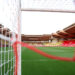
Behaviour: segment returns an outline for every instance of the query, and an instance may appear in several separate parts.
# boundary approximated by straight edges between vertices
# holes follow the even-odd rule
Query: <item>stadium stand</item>
[[[59,36],[64,36],[61,38],[64,38],[62,45],[63,46],[69,46],[67,47],[71,46],[75,46],[75,23],[73,23],[73,24],[67,27],[60,31],[57,31],[57,34],[61,35]]]
[[[0,25],[0,36],[3,35],[6,37],[11,37],[12,35],[11,31],[10,33],[11,30],[7,28],[3,28],[5,27],[1,24]],[[8,48],[9,42],[7,41],[8,40],[4,40],[0,38],[0,46],[1,48],[1,43],[4,48],[5,44],[5,41],[6,41],[6,45]],[[2,43],[1,42],[2,40]]]
[[[73,24],[67,27],[62,30],[60,30],[55,33],[53,33],[49,35],[26,35],[22,34],[21,37],[22,37],[22,41],[27,43],[31,45],[38,46],[66,46],[64,47],[68,46],[72,46],[71,47],[75,46],[75,23],[73,23]]]
[[[74,47],[75,45],[75,40],[65,40],[67,41],[63,41],[62,46],[69,47]]]

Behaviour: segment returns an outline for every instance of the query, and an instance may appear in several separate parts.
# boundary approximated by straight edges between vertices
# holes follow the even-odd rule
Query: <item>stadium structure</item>
[[[11,33],[9,28],[4,28],[4,27],[1,23],[0,26],[0,37],[2,33],[2,35],[6,37],[3,38],[8,37],[10,37],[11,39],[12,34],[13,33]],[[5,45],[5,40],[4,40],[0,38],[0,48],[2,44],[2,46],[2,47],[6,45],[6,48],[9,44],[9,41],[6,40],[6,44]],[[2,43],[1,42],[2,40]]]
[[[27,43],[31,45],[38,46],[68,46],[66,47],[71,46],[72,47],[73,46],[74,48],[75,44],[75,23],[73,23],[73,24],[67,27],[62,30],[60,30],[55,33],[53,33],[49,35],[50,34],[46,35],[48,34],[40,35],[27,35],[23,34],[21,35],[22,39],[22,41]]]
[[[66,63],[66,62],[63,63],[64,66],[61,65],[63,61],[58,61],[58,60],[60,60],[59,58],[58,60],[54,61],[52,60],[53,58],[49,59],[48,58],[44,58],[47,57],[47,56],[44,55],[43,56],[41,56],[43,54],[39,55],[39,54],[33,53],[37,51],[34,51],[34,52],[30,51],[32,49],[32,50],[38,50],[38,49],[49,54],[55,55],[55,58],[56,56],[60,56],[60,58],[63,57],[65,60],[67,59],[68,60],[68,59],[71,59],[73,57],[73,54],[74,54],[74,47],[75,47],[75,23],[72,24],[73,24],[65,28],[63,30],[60,30],[55,33],[52,33],[52,34],[44,34],[44,35],[25,35],[25,34],[21,34],[21,39],[23,43],[25,43],[31,46],[30,47],[24,46],[27,47],[27,48],[22,47],[22,51],[21,52],[22,52],[22,73],[23,75],[26,74],[27,75],[31,74],[31,75],[33,75],[37,73],[37,75],[39,74],[39,75],[41,75],[42,72],[42,75],[45,75],[45,73],[48,73],[48,75],[51,73],[53,75],[53,70],[55,70],[55,72],[54,75],[56,75],[60,73],[56,71],[56,68],[54,69],[54,66],[50,66],[53,65],[53,63],[56,63],[58,67],[59,65],[61,65],[57,70],[59,70],[61,68],[61,73],[60,74],[63,75],[64,74],[65,75],[68,74],[68,72],[64,69],[64,71],[62,71],[62,69],[67,65],[67,68],[66,68],[68,71],[70,68],[69,65],[71,65],[73,67],[75,63],[72,62],[70,62],[70,64],[66,64],[69,63],[69,62]],[[0,67],[1,69],[0,70],[2,70],[2,72],[1,73],[2,75],[5,75],[4,73],[6,73],[6,74],[17,75],[17,71],[16,70],[14,70],[14,68],[17,69],[17,67],[15,68],[16,65],[17,65],[17,63],[15,63],[14,59],[15,59],[13,51],[14,48],[12,49],[12,43],[10,42],[10,40],[13,41],[11,40],[12,39],[12,35],[14,34],[11,31],[9,28],[4,28],[4,26],[2,24],[0,24],[0,36],[1,38],[0,38],[0,46],[1,47],[0,50],[1,52],[4,52],[5,51],[5,53],[0,55],[2,57],[1,59],[2,59],[2,62],[0,62],[1,63],[3,64],[3,67]],[[69,75],[71,75],[72,72],[74,74],[73,68],[71,68],[70,72],[69,72]],[[44,70],[49,70],[49,72],[44,72]],[[4,65],[5,61],[3,61],[3,60],[6,60],[6,62],[7,64]],[[39,67],[41,70],[39,70],[39,72],[36,71],[38,70]],[[9,71],[7,70],[9,66],[9,69],[11,69]],[[64,57],[68,57],[68,58],[65,59]],[[7,62],[9,59],[10,63]],[[29,67],[26,69],[25,66]],[[53,69],[52,72],[51,71],[50,69]],[[15,32],[16,36],[18,35]],[[15,66],[12,67],[12,65],[15,65]],[[34,66],[32,66],[32,62]],[[42,63],[42,67],[41,67],[41,63]],[[62,72],[64,72],[63,74],[61,74]],[[40,53],[40,51],[38,52],[37,53]],[[47,66],[48,64],[50,67]],[[33,48],[33,47],[36,47],[36,48]],[[26,71],[24,72],[25,69]],[[28,50],[27,48],[29,48]],[[7,56],[7,54],[9,55]],[[43,57],[43,56],[45,56],[45,57]],[[37,67],[37,65],[39,66]],[[31,69],[29,70],[29,68]],[[33,72],[31,73],[31,71]],[[29,72],[29,74],[27,74]],[[72,61],[72,60],[69,60]],[[7,39],[5,40],[5,39]],[[31,49],[29,50],[29,49]],[[15,52],[15,53],[17,53]],[[15,56],[17,56],[15,55]],[[18,58],[16,57],[16,58]],[[69,58],[69,57],[71,57]],[[46,69],[45,68],[46,67]],[[41,70],[43,70],[41,71]],[[65,73],[67,73],[65,74]],[[37,48],[37,49],[36,49]],[[49,56],[48,57],[49,57]],[[7,57],[7,58],[6,57]],[[6,59],[5,59],[6,58]],[[16,59],[17,60],[17,59]],[[17,62],[17,61],[16,61]],[[57,61],[58,61],[58,62]],[[31,64],[30,63],[31,63]],[[16,65],[15,65],[16,64]],[[44,68],[43,68],[44,67]],[[33,70],[32,70],[33,69]],[[14,71],[15,71],[15,72]],[[15,74],[16,73],[16,74]]]

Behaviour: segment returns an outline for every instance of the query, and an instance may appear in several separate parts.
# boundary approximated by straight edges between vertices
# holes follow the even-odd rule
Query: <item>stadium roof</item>
[[[26,35],[22,34],[22,41],[48,41],[50,39],[51,35]]]
[[[75,35],[75,23],[74,23],[66,28],[64,28],[64,31],[70,34],[71,34]]]
[[[57,34],[64,36],[64,38],[75,38],[75,23],[71,25],[63,29],[64,30],[57,31]]]
[[[64,36],[57,33],[52,33],[51,35],[56,38],[66,38]]]
[[[65,38],[63,39],[70,38],[75,38],[75,23],[73,23],[73,24],[67,27],[62,30],[60,30],[55,33],[53,33],[49,35],[26,35],[22,34],[22,41],[47,41],[52,38],[50,37],[52,36],[58,38]]]
[[[11,37],[12,35],[11,31],[10,33],[11,30],[7,28],[3,28],[5,27],[1,24],[0,25],[0,34],[2,34],[8,37]]]

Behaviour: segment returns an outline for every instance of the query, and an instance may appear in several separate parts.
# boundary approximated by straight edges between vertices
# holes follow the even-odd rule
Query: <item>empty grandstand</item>
[[[49,34],[51,35],[44,34],[46,35],[26,35],[22,34],[22,35],[21,38],[22,36],[22,41],[30,44],[36,46],[64,46],[62,45],[66,46],[70,45],[71,46],[75,46],[75,23],[73,23],[73,24],[67,27],[62,30],[60,30],[55,33]]]

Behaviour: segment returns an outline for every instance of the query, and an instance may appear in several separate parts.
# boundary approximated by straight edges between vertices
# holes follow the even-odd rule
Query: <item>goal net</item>
[[[20,32],[18,32],[19,30],[19,18],[20,12],[19,14],[20,7],[19,0],[0,0],[0,75],[17,75],[15,72],[17,71],[16,67],[15,69],[16,65],[15,63],[17,62],[16,57],[14,53],[15,53],[12,47],[12,45],[16,40],[16,35],[20,35]]]

